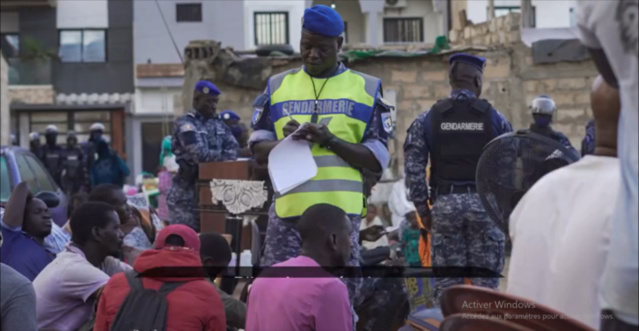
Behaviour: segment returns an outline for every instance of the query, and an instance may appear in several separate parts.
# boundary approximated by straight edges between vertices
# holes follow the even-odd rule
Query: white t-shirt
[[[587,155],[578,162],[555,171],[543,177],[526,193],[510,216],[510,234],[513,244],[509,270],[507,292],[549,306],[598,330],[601,321],[598,294],[599,286],[610,243],[610,226],[621,181],[618,158]]]
[[[577,5],[577,21],[581,41],[589,48],[603,49],[619,82],[622,109],[619,124],[619,143],[618,150],[623,180],[615,217],[612,225],[610,253],[605,269],[604,282],[601,295],[602,307],[612,309],[618,318],[630,324],[638,325],[639,297],[639,218],[638,210],[639,168],[638,156],[639,152],[639,105],[638,97],[639,53],[639,2],[635,0],[619,0],[617,1],[579,1]]]
[[[92,294],[105,285],[111,276],[119,272],[131,270],[132,267],[112,257],[107,257],[100,270],[93,266],[86,258],[83,252],[73,245],[68,245],[66,250],[58,254],[55,260],[43,269],[33,282],[36,294],[36,310],[39,329],[51,329],[61,331],[72,331],[77,329],[89,320],[93,313],[94,300],[89,300]]]

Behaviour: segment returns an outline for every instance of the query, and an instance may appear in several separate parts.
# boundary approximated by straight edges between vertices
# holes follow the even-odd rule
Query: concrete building
[[[8,92],[11,102],[11,131],[15,131],[20,146],[28,148],[28,133],[34,131],[43,133],[47,125],[55,124],[61,132],[58,143],[66,142],[66,132],[72,130],[78,133],[80,142],[87,140],[90,125],[95,122],[103,122],[106,128],[106,135],[115,150],[126,159],[125,142],[130,132],[125,132],[125,114],[130,111],[133,92],[133,75],[132,18],[133,1],[129,0],[55,1],[47,0],[27,1],[3,1],[0,5],[2,50],[9,64]]]
[[[538,28],[562,28],[573,27],[575,24],[575,14],[576,0],[532,0],[531,27]],[[469,0],[466,5],[467,18],[476,24],[487,21],[489,13],[489,0]],[[521,12],[521,0],[494,0],[494,17],[502,16],[512,12]]]

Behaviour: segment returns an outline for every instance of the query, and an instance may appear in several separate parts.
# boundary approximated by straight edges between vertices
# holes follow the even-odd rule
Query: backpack
[[[135,271],[128,271],[125,275],[130,287],[130,291],[120,307],[111,326],[110,330],[115,331],[130,331],[134,330],[157,331],[165,331],[166,327],[168,304],[166,296],[185,282],[178,282],[166,283],[157,291],[143,287],[141,278],[136,277]]]

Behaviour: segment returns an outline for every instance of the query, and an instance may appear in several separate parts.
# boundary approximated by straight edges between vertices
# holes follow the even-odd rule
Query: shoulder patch
[[[260,108],[255,108],[254,111],[252,118],[252,125],[257,125],[261,118],[263,113],[263,107],[258,107]]]
[[[384,131],[390,134],[393,128],[393,124],[390,112],[385,112],[380,114]]]
[[[186,123],[180,126],[180,131],[182,132],[195,131],[195,127],[190,123]]]

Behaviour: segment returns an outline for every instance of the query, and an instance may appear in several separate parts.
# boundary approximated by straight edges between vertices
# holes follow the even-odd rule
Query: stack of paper
[[[270,151],[268,162],[268,169],[274,190],[280,194],[284,194],[301,185],[317,175],[317,166],[311,152],[311,144],[305,140],[293,140],[291,134],[279,143]]]

